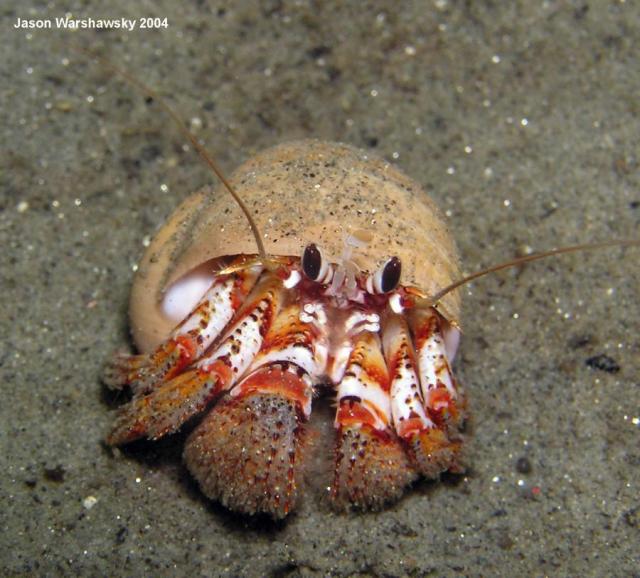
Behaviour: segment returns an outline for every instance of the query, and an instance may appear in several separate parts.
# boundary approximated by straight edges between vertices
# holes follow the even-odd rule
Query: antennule
[[[234,199],[247,219],[257,245],[259,257],[262,264],[269,268],[271,261],[267,255],[265,248],[256,223],[246,205],[238,193],[226,178],[217,164],[173,109],[152,89],[124,70],[90,50],[65,43],[69,49],[86,57],[96,60],[103,66],[127,81],[143,94],[155,100],[165,113],[172,118],[182,133],[189,141],[202,159],[211,169],[222,184]]]
[[[458,288],[476,279],[501,270],[514,267],[528,262],[540,260],[548,257],[575,252],[593,250],[612,247],[625,247],[640,246],[640,240],[615,240],[589,244],[574,245],[531,254],[495,265],[466,276],[444,288],[431,297],[426,297],[429,306],[435,306],[444,296]]]

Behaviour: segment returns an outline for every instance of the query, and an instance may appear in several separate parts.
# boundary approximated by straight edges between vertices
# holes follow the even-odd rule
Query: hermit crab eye
[[[399,258],[394,256],[387,261],[380,269],[368,278],[367,283],[367,289],[370,293],[383,294],[393,291],[399,284],[401,273],[401,262]]]
[[[320,274],[322,259],[321,253],[315,244],[308,244],[303,252],[302,261],[302,267],[303,271],[308,278],[312,280],[317,280]]]
[[[303,271],[306,277],[313,281],[325,284],[331,281],[332,273],[332,268],[322,254],[320,249],[313,243],[306,246],[303,253],[301,263]]]

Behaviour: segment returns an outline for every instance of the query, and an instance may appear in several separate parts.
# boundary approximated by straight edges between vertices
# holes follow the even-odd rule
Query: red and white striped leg
[[[442,423],[440,409],[432,413],[430,406],[425,406],[421,384],[418,374],[413,346],[407,325],[403,317],[396,315],[389,315],[385,320],[383,328],[383,344],[391,379],[391,404],[394,428],[407,447],[412,464],[419,473],[428,478],[435,478],[442,472],[450,469],[459,470],[459,456],[461,441],[458,436],[451,440]],[[433,367],[433,360],[427,357],[426,352],[436,339],[433,335],[425,340],[418,333],[422,363],[430,365],[420,373],[427,376],[439,371]],[[420,321],[425,321],[426,317],[418,316]],[[443,364],[439,356],[437,362]],[[437,399],[433,395],[430,399]]]
[[[415,479],[416,473],[409,462],[403,446],[393,430],[391,423],[391,406],[389,394],[389,377],[377,333],[364,331],[357,338],[343,377],[338,388],[337,399],[338,407],[335,424],[338,430],[335,463],[335,473],[332,495],[335,505],[346,509],[351,505],[361,508],[378,509],[388,502],[398,499],[406,486]]]
[[[196,365],[168,381],[161,382],[149,393],[136,394],[130,402],[119,409],[113,429],[106,442],[112,445],[120,445],[142,437],[156,439],[175,431],[188,419],[202,411],[217,395],[233,386],[246,371],[261,347],[264,335],[268,330],[280,306],[283,293],[282,281],[276,275],[264,274],[219,345],[212,353],[202,358]]]
[[[466,406],[463,390],[456,382],[447,357],[445,340],[443,336],[444,321],[433,308],[417,308],[409,312],[409,323],[414,339],[421,392],[427,415],[436,426],[417,436],[412,442],[414,456],[421,464],[424,475],[434,477],[441,471],[464,472],[462,451],[463,447],[463,437],[461,433],[465,418]]]
[[[231,391],[228,397],[221,401],[191,434],[185,447],[184,458],[188,468],[207,496],[234,510],[249,514],[260,512],[279,518],[284,518],[296,503],[301,472],[304,435],[304,423],[309,417],[313,392],[311,376],[321,373],[326,363],[326,344],[319,328],[308,322],[301,321],[301,310],[298,304],[287,306],[279,315],[265,338],[262,350],[252,365],[254,371]]]
[[[195,308],[184,321],[179,324],[168,339],[151,354],[131,355],[116,354],[106,367],[103,380],[111,389],[119,389],[128,384],[135,393],[144,393],[149,391],[159,382],[168,380],[179,374],[183,369],[201,357],[207,349],[222,332],[240,307],[253,287],[261,270],[258,265],[234,273],[217,277]]]

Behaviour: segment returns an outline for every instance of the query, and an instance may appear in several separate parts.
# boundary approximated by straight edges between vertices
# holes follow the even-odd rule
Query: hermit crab
[[[256,243],[240,208],[230,195],[199,192],[185,200],[153,240],[140,264],[132,290],[130,315],[134,341],[141,355],[116,357],[107,369],[106,382],[113,387],[132,386],[133,399],[120,409],[108,442],[116,446],[143,437],[155,439],[177,430],[184,422],[200,413],[206,414],[187,440],[183,458],[205,494],[237,511],[285,516],[296,503],[302,467],[304,428],[311,411],[314,391],[322,386],[335,390],[337,437],[332,495],[337,504],[376,508],[395,498],[419,475],[434,477],[446,470],[459,471],[465,408],[464,395],[449,366],[457,344],[460,302],[456,292],[448,293],[434,308],[424,298],[460,277],[454,244],[435,206],[418,186],[387,163],[346,145],[308,140],[273,147],[245,163],[230,179],[249,207],[274,207],[255,214],[255,223],[263,238],[267,259],[256,256]]]
[[[131,330],[138,354],[116,354],[107,365],[103,381],[112,389],[131,388],[132,399],[118,409],[107,443],[116,446],[144,438],[155,440],[176,431],[188,421],[197,423],[186,441],[183,460],[205,495],[235,511],[284,518],[298,503],[306,453],[305,429],[316,395],[325,390],[335,397],[335,447],[318,449],[335,453],[330,495],[337,508],[377,509],[396,500],[417,477],[435,478],[445,471],[463,472],[463,433],[467,408],[464,391],[452,373],[451,364],[459,342],[460,298],[456,289],[467,281],[496,270],[559,253],[605,246],[639,244],[633,241],[569,247],[523,257],[462,278],[455,247],[439,211],[420,186],[386,162],[347,145],[309,140],[287,143],[265,151],[245,163],[227,180],[192,135],[182,130],[223,181],[219,191],[202,190],[185,199],[154,238],[141,261],[132,288],[130,303]]]

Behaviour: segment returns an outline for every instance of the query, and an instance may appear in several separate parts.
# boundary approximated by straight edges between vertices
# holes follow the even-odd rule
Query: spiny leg
[[[150,354],[132,355],[117,353],[105,367],[104,381],[111,389],[119,389],[128,384],[135,393],[147,393],[159,382],[168,380],[179,374],[183,369],[202,356],[229,323],[252,289],[261,270],[261,267],[254,266],[231,274],[218,276],[189,316],[177,326],[169,338]]]
[[[188,438],[184,453],[185,463],[207,496],[234,510],[248,514],[267,513],[276,518],[284,518],[296,503],[301,474],[304,424],[309,417],[313,390],[311,376],[322,372],[326,361],[326,346],[323,335],[316,325],[301,320],[301,309],[297,303],[285,308],[279,315],[265,338],[262,350],[252,366],[256,370],[231,391],[229,396],[218,404]]]
[[[378,334],[364,331],[357,338],[337,393],[338,409],[336,417],[337,437],[334,484],[332,490],[332,497],[336,505],[343,508],[353,505],[360,508],[380,509],[385,503],[397,500],[402,494],[405,487],[415,479],[416,475],[398,438],[391,427],[391,411],[389,395],[389,377],[381,349]]]
[[[443,423],[441,411],[445,408],[439,408],[433,414],[425,404],[409,330],[403,317],[393,314],[386,316],[383,328],[383,346],[391,378],[391,407],[394,427],[400,438],[405,442],[414,468],[427,478],[437,477],[442,471],[459,469],[459,455],[462,444],[459,434],[450,436]],[[431,358],[427,358],[425,351],[430,349],[424,344],[430,340],[433,346],[435,328],[425,316],[419,316],[418,323],[422,321],[422,329],[418,331],[418,335],[423,364],[430,364],[421,372],[426,376],[438,373]],[[430,329],[430,336],[425,335],[425,321]],[[429,399],[433,402],[438,397],[432,395]],[[438,356],[437,363],[444,365]]]
[[[163,381],[148,393],[136,394],[130,402],[119,409],[113,429],[106,442],[112,445],[120,445],[142,437],[156,439],[177,430],[187,419],[199,413],[217,396],[234,385],[245,372],[262,345],[263,337],[270,326],[279,308],[283,292],[281,280],[275,275],[265,273],[218,346],[189,370],[168,381]]]

